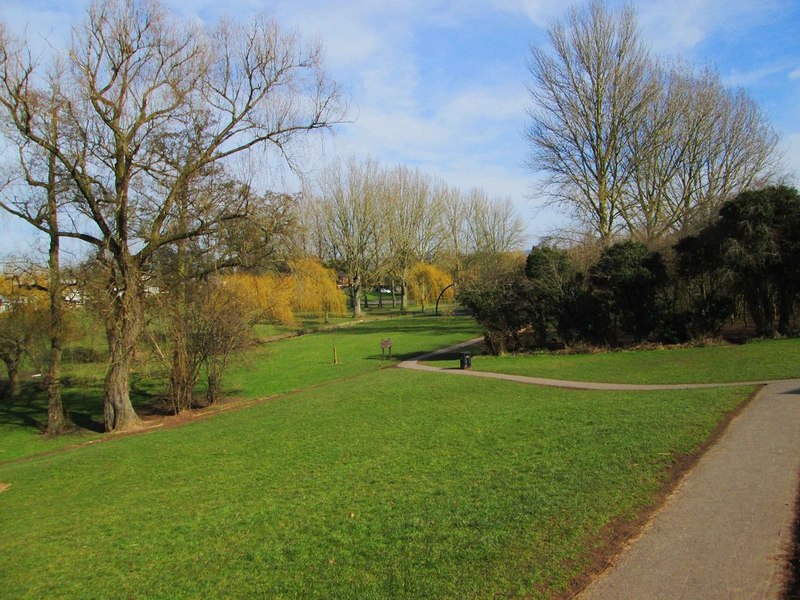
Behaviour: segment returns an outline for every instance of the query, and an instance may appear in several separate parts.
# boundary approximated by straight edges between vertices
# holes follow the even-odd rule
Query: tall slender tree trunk
[[[49,263],[50,325],[50,343],[51,349],[46,383],[48,395],[48,418],[46,431],[47,435],[57,435],[63,432],[70,424],[62,400],[60,375],[62,359],[62,326],[63,322],[59,257],[59,239],[57,233],[51,233]],[[51,227],[50,232],[57,232],[56,228]]]
[[[50,317],[50,343],[51,349],[46,383],[48,395],[48,418],[46,431],[47,435],[59,435],[69,426],[69,420],[63,405],[60,379],[62,356],[63,308],[61,273],[60,268],[60,239],[58,225],[56,186],[56,158],[51,152],[48,158],[47,215],[50,240],[48,262]],[[57,140],[58,130],[57,109],[53,109],[52,132],[53,140]]]
[[[358,318],[362,315],[361,304],[360,306],[361,282],[360,277],[357,276],[351,279],[352,301],[353,317]]]
[[[124,267],[115,262],[113,271],[124,270],[113,278],[115,284],[110,287],[112,307],[111,315],[107,322],[107,334],[109,349],[109,365],[105,380],[104,413],[104,422],[106,431],[122,431],[132,428],[139,424],[139,419],[131,404],[129,391],[130,375],[134,360],[136,347],[142,328],[141,312],[142,308],[141,289],[135,267],[129,259],[123,261]]]
[[[188,312],[188,270],[186,260],[186,240],[177,241],[176,266],[171,286],[174,292],[174,302],[171,315],[172,324],[171,331],[171,338],[172,351],[170,369],[170,394],[175,414],[191,407],[193,400],[193,390],[196,377],[192,370],[189,359]],[[180,197],[179,208],[179,226],[182,231],[186,231],[186,211],[187,195],[185,191]]]
[[[192,374],[189,363],[188,348],[188,338],[186,330],[186,316],[181,307],[175,307],[176,312],[172,315],[171,340],[172,348],[169,379],[170,387],[169,393],[173,406],[173,410],[176,415],[191,406],[193,398]]]

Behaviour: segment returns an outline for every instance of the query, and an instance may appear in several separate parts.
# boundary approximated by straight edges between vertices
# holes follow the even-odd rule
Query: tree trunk
[[[191,372],[188,349],[188,340],[185,329],[185,314],[174,314],[172,332],[172,355],[169,378],[170,384],[170,398],[172,402],[174,414],[178,414],[191,406],[193,398],[193,387],[194,378]]]
[[[128,357],[122,356],[115,359],[114,355],[120,353],[112,350],[112,361],[105,379],[104,417],[105,430],[108,432],[113,431],[123,431],[133,428],[139,423],[139,419],[134,410],[130,401],[129,390],[129,380],[131,363]]]
[[[196,366],[192,365],[189,330],[191,318],[190,291],[188,283],[189,275],[185,248],[186,240],[180,240],[176,245],[176,260],[175,271],[169,284],[174,295],[171,299],[172,307],[170,317],[172,321],[171,336],[172,356],[170,366],[170,395],[175,415],[192,406],[194,388],[199,374]],[[186,219],[186,194],[182,194],[179,209],[179,226],[181,230],[187,230]]]
[[[50,343],[51,349],[47,376],[48,408],[48,418],[46,432],[49,436],[63,433],[70,423],[63,405],[60,378],[62,355],[62,331],[63,327],[62,308],[62,286],[60,268],[60,241],[58,223],[56,188],[56,157],[51,153],[48,158],[48,211],[47,215],[50,240],[48,262],[50,318]],[[53,139],[57,137],[57,116],[54,110],[53,121]]]
[[[134,265],[126,264],[123,273],[118,273],[109,291],[113,308],[107,322],[107,334],[109,349],[109,365],[105,380],[104,419],[106,431],[123,431],[134,427],[139,424],[139,419],[134,410],[130,400],[129,383],[136,347],[142,327],[141,318],[141,293],[136,271]],[[118,271],[120,267],[115,263],[113,270]]]
[[[745,295],[756,330],[756,335],[760,337],[774,337],[775,332],[774,327],[774,318],[775,316],[773,298],[766,284],[754,285],[752,289]]]
[[[58,435],[64,432],[69,426],[70,422],[63,405],[61,390],[60,375],[61,349],[52,348],[47,382],[48,398],[48,419],[46,431],[46,435]]]
[[[209,370],[207,377],[207,401],[209,405],[214,405],[221,395],[221,375],[215,370]]]
[[[223,375],[227,368],[228,362],[226,353],[223,349],[223,355],[209,357],[207,364],[207,399],[209,406],[215,403],[222,397],[222,385]]]
[[[62,399],[60,378],[62,358],[62,341],[61,337],[62,323],[62,312],[60,292],[61,287],[57,275],[55,281],[51,273],[50,285],[51,289],[50,293],[51,325],[51,349],[46,383],[48,396],[48,417],[46,431],[47,435],[58,435],[64,432],[69,426],[70,422],[64,407]]]
[[[401,283],[401,310],[404,314],[408,309],[408,299],[406,291],[407,287],[404,279]]]
[[[784,290],[780,293],[778,306],[779,312],[778,333],[782,335],[787,335],[789,331],[791,319],[794,307],[794,299],[793,294],[789,293]]]
[[[186,240],[181,240],[176,243],[176,257],[175,270],[168,282],[175,297],[171,298],[172,308],[170,316],[172,321],[171,334],[172,355],[169,376],[170,388],[169,392],[173,405],[173,410],[176,415],[192,406],[194,386],[197,379],[196,369],[193,369],[190,360],[189,321],[191,317],[189,305],[189,277],[186,253]],[[178,205],[178,226],[181,231],[187,231],[188,192],[184,189],[179,196]]]
[[[360,302],[361,284],[360,279],[357,277],[352,279],[351,287],[352,293],[352,299],[353,317],[357,318],[361,317],[362,313]]]

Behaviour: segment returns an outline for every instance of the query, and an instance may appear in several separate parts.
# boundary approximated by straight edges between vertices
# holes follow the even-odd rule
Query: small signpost
[[[388,356],[390,360],[392,357],[392,342],[391,338],[387,339],[381,339],[382,360],[385,360],[386,356],[386,351],[388,348]]]

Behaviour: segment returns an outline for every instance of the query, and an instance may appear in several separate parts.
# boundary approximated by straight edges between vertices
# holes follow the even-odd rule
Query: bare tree
[[[775,165],[777,137],[757,104],[742,92],[725,89],[714,72],[708,70],[698,73],[687,65],[679,64],[667,69],[653,67],[654,77],[660,84],[659,92],[648,107],[645,118],[631,137],[631,183],[621,212],[630,233],[649,242],[672,233],[685,233],[700,226],[716,213],[724,200],[740,191],[773,178],[776,172]]]
[[[741,90],[728,90],[721,84],[718,74],[708,71],[696,75],[687,69],[678,75],[688,91],[683,94],[688,99],[682,103],[680,142],[685,149],[678,165],[678,171],[670,187],[669,201],[674,217],[674,229],[684,232],[701,226],[711,217],[715,215],[724,201],[744,190],[769,181],[775,178],[778,137],[758,104]]]
[[[458,189],[451,187],[443,187],[439,193],[442,205],[442,221],[443,243],[442,253],[445,257],[445,261],[456,282],[460,281],[461,275],[466,267],[467,254],[471,251],[468,237],[467,222],[468,207],[465,197]]]
[[[465,213],[469,247],[473,253],[484,254],[497,254],[509,252],[518,249],[524,238],[524,224],[515,211],[510,199],[490,199],[482,190],[472,189],[467,197],[466,209]]]
[[[383,192],[380,168],[374,160],[357,161],[352,157],[346,164],[337,163],[328,168],[321,177],[319,198],[323,219],[324,238],[327,244],[326,255],[347,277],[351,288],[353,317],[361,316],[360,295],[364,286],[379,269],[381,229],[384,213],[381,205]]]
[[[600,0],[582,9],[572,9],[565,24],[557,23],[549,30],[551,52],[533,48],[529,69],[532,74],[530,120],[527,137],[531,145],[530,170],[546,174],[544,189],[557,202],[571,210],[576,218],[607,243],[617,231],[650,241],[697,227],[714,214],[725,199],[754,184],[768,182],[775,174],[777,137],[758,105],[743,92],[726,90],[713,70],[698,71],[680,62],[665,66],[652,61],[638,38],[634,13],[629,7],[613,15]]]
[[[692,100],[688,95],[689,89],[675,76],[654,66],[654,84],[659,87],[628,138],[630,159],[630,176],[624,201],[620,203],[620,215],[628,231],[648,242],[660,238],[672,228],[675,222],[675,211],[671,209],[669,188],[677,174],[688,147],[688,140],[681,136],[681,121],[687,103]]]
[[[443,187],[437,192],[441,206],[441,227],[442,243],[441,254],[454,279],[458,283],[475,258],[484,256],[500,254],[517,250],[525,240],[524,223],[516,212],[510,199],[491,198],[482,190],[475,188],[465,194],[456,189]]]
[[[442,242],[441,219],[441,196],[436,193],[437,184],[417,170],[399,166],[384,173],[386,196],[386,206],[383,212],[386,223],[384,244],[388,250],[387,269],[400,283],[402,291],[401,306],[402,310],[407,310],[409,277],[413,266],[421,261],[432,262]]]
[[[33,104],[39,84],[36,65],[5,39],[0,48],[0,102],[4,119],[28,141],[54,157],[69,178],[74,191],[74,218],[59,231],[62,236],[80,239],[95,246],[111,268],[108,292],[112,310],[106,324],[110,358],[105,384],[104,415],[107,430],[127,429],[139,421],[129,400],[129,376],[136,346],[142,331],[143,271],[158,249],[181,240],[215,234],[224,223],[245,217],[250,211],[250,193],[232,194],[223,205],[189,201],[190,219],[179,216],[176,209],[190,182],[209,169],[222,168],[236,157],[261,147],[272,147],[291,162],[291,142],[304,133],[327,128],[344,118],[337,88],[324,76],[318,47],[303,48],[294,36],[282,33],[276,24],[259,18],[243,26],[222,22],[210,31],[175,20],[154,1],[116,0],[91,5],[84,24],[74,30],[67,73],[59,86],[64,113],[57,144],[50,139],[51,120]]]
[[[609,241],[617,229],[623,192],[629,181],[629,136],[637,127],[653,94],[653,88],[648,76],[648,55],[638,36],[634,12],[628,7],[613,15],[601,1],[595,1],[583,8],[571,8],[565,23],[557,22],[548,30],[551,52],[532,47],[529,68],[533,81],[529,87],[532,104],[529,109],[530,123],[525,134],[532,148],[527,166],[534,172],[545,174],[545,190],[557,201],[568,207],[591,226],[603,240]]]

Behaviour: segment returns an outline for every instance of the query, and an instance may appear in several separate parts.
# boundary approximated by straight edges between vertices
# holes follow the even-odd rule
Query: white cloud
[[[442,117],[465,124],[475,120],[492,121],[510,119],[519,119],[524,113],[524,109],[528,99],[524,87],[520,85],[508,85],[501,87],[490,86],[465,90],[461,93],[455,94],[441,110]]]
[[[673,0],[660,0],[655,2],[641,3],[637,6],[637,12],[643,37],[657,54],[681,54],[695,47],[707,38],[718,20],[714,6],[714,0],[696,0],[692,2],[677,2]]]
[[[497,9],[512,13],[522,14],[528,18],[533,24],[542,29],[546,28],[556,19],[564,16],[570,3],[562,0],[494,0],[492,4]]]
[[[657,54],[679,55],[691,55],[692,51],[705,42],[717,36],[736,36],[749,28],[769,23],[771,18],[784,9],[779,0],[695,0],[688,2],[681,0],[655,0],[646,2],[642,1],[635,4],[643,37]]]
[[[800,79],[800,68],[799,68],[792,71],[788,74],[788,79],[793,80]]]
[[[776,74],[785,71],[784,67],[780,65],[769,65],[746,71],[741,71],[734,69],[722,78],[723,83],[727,86],[736,87],[743,87],[750,86]]]

